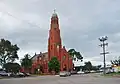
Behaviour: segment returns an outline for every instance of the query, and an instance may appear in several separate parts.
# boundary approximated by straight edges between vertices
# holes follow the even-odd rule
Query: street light
[[[105,50],[105,46],[109,46],[107,45],[109,44],[104,42],[109,39],[107,38],[109,37],[106,36],[99,38],[100,42],[102,42],[102,44],[98,45],[103,48],[103,53],[99,53],[104,56],[104,76],[106,73],[105,71],[106,69],[105,56],[105,55],[109,53],[110,52],[106,52]]]

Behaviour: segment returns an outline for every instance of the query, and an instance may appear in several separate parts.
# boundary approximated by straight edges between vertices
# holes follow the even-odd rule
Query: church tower
[[[56,56],[58,59],[60,63],[60,71],[67,71],[72,70],[73,67],[71,66],[73,65],[72,60],[67,51],[64,45],[63,47],[62,45],[60,33],[59,22],[59,20],[58,16],[55,11],[54,12],[52,15],[51,20],[49,33],[48,44],[48,60],[50,61],[52,57]]]
[[[60,62],[61,58],[61,49],[62,47],[60,34],[59,23],[59,19],[55,11],[54,12],[52,15],[51,20],[49,33],[48,44],[48,56],[50,61],[52,57],[55,56],[57,57]]]

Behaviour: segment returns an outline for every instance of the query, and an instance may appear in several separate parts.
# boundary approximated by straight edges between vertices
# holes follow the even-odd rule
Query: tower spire
[[[55,8],[52,15],[52,17],[57,17],[57,14]]]
[[[56,13],[56,10],[54,8],[54,13]]]

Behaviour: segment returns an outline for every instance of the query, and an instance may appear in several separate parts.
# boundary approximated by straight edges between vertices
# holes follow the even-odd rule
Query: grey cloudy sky
[[[108,45],[107,49],[110,53],[106,58],[107,62],[108,62],[112,59],[113,59],[117,58],[120,54],[119,50],[120,50],[120,20],[120,0],[0,0],[0,38],[4,38],[9,40],[13,42],[11,43],[17,43],[20,48],[19,54],[20,58],[22,58],[24,54],[28,53],[32,55],[36,52],[39,53],[40,51],[43,52],[47,51],[48,29],[49,31],[50,23],[50,19],[54,9],[56,9],[58,15],[60,20],[60,24],[61,34],[63,45],[65,45],[67,49],[71,48],[75,48],[78,52],[79,50],[83,56],[85,61],[91,60],[93,64],[98,64],[103,62],[103,57],[99,54],[101,51],[100,47],[98,46],[100,43],[98,39],[101,36],[107,35],[109,38],[107,42],[109,42],[109,47]]]

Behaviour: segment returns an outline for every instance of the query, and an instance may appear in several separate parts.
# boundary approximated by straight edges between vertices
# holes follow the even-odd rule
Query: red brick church
[[[73,66],[72,59],[69,55],[64,45],[63,47],[62,45],[60,33],[59,23],[59,19],[56,13],[55,14],[55,10],[53,14],[52,14],[50,26],[48,41],[48,52],[44,53],[35,54],[32,58],[33,62],[31,72],[34,73],[37,71],[38,73],[39,71],[43,73],[48,73],[48,63],[54,55],[55,56],[58,58],[58,59],[60,63],[60,70],[62,71],[67,70],[65,71],[72,70],[73,68]]]

